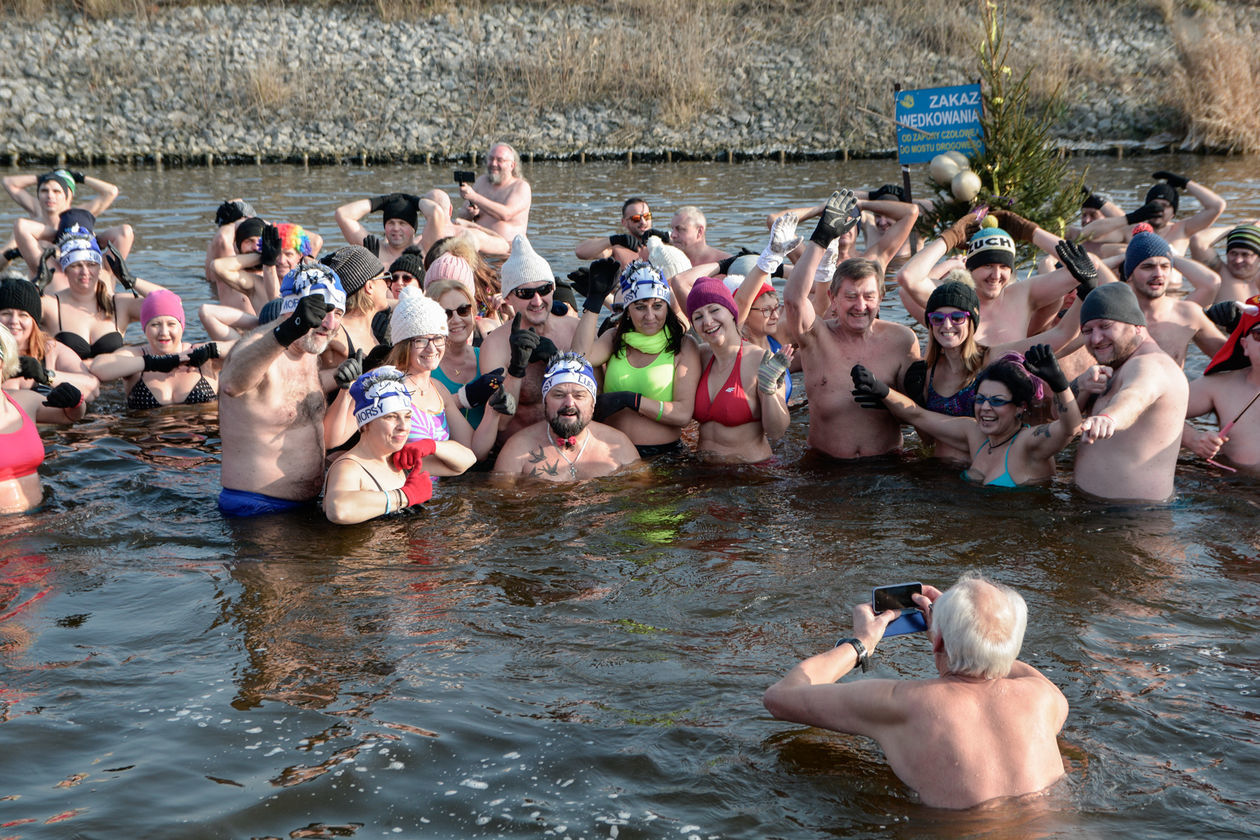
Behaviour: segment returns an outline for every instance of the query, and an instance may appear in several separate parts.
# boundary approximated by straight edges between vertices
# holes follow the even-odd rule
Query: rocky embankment
[[[54,12],[34,20],[6,17],[0,31],[0,111],[6,116],[0,161],[25,163],[132,159],[164,162],[398,160],[462,158],[501,137],[537,158],[881,155],[896,145],[888,118],[894,81],[910,87],[965,83],[976,78],[974,45],[964,39],[978,27],[957,25],[954,41],[933,47],[913,32],[890,31],[876,4],[856,6],[843,21],[801,23],[801,35],[748,21],[729,46],[709,44],[703,62],[678,69],[698,90],[672,91],[672,106],[653,96],[565,101],[554,89],[591,71],[582,52],[628,36],[627,26],[643,26],[640,62],[675,63],[678,50],[649,19],[635,25],[596,8],[507,4],[389,23],[365,8],[250,5],[159,7],[144,16],[94,20],[72,12]],[[1177,48],[1154,3],[1076,4],[1064,15],[1047,3],[1006,23],[1013,65],[1037,67],[1036,82],[1045,89],[1063,80],[1065,111],[1056,131],[1070,149],[1103,151],[1118,147],[1168,148],[1182,141],[1182,117],[1169,98],[1179,70]],[[817,30],[842,24],[866,37],[818,36]]]

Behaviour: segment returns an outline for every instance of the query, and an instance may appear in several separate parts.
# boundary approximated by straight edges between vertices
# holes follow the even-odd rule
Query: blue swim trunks
[[[223,488],[218,498],[218,505],[222,515],[229,516],[247,517],[295,510],[309,506],[309,501],[298,501],[273,497],[253,492]]]

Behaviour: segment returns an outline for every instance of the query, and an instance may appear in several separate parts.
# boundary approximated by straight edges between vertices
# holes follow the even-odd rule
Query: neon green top
[[[673,402],[674,364],[675,356],[672,352],[662,351],[645,367],[636,367],[630,364],[624,349],[609,359],[606,365],[604,383],[604,391],[632,391],[645,397],[663,402]]]

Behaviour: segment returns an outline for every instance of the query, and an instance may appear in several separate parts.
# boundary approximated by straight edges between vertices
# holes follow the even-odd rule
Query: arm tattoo
[[[1045,425],[1042,425],[1035,428],[1033,432],[1033,437],[1042,437],[1049,438],[1051,435],[1049,426]]]

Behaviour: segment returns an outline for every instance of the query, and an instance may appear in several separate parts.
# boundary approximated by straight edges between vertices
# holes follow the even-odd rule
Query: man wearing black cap
[[[397,259],[408,246],[421,244],[417,234],[420,197],[403,193],[392,193],[349,202],[337,208],[334,215],[337,224],[349,244],[365,247],[387,265]],[[370,234],[360,221],[363,217],[378,211],[382,213],[384,239]]]
[[[1126,241],[1131,237],[1131,227],[1141,222],[1148,222],[1154,231],[1168,242],[1177,254],[1185,253],[1190,237],[1211,226],[1225,209],[1226,203],[1220,196],[1205,186],[1182,175],[1166,171],[1156,171],[1152,177],[1161,180],[1148,190],[1142,207],[1123,216],[1102,218],[1088,225],[1081,232],[1082,237],[1093,239],[1118,231],[1123,233]],[[1199,212],[1181,221],[1174,221],[1179,205],[1179,190],[1184,190],[1196,199],[1202,207]]]
[[[1079,402],[1089,412],[1081,427],[1081,442],[1077,449],[1074,476],[1075,484],[1086,493],[1105,499],[1164,502],[1172,498],[1174,474],[1188,398],[1188,384],[1181,369],[1146,332],[1146,321],[1132,288],[1126,283],[1107,283],[1093,290],[1084,300],[1080,315],[1082,332],[1087,348],[1098,363],[1076,379],[1080,392]]]
[[[241,198],[224,200],[217,209],[215,217],[216,232],[207,246],[204,273],[207,281],[215,291],[218,302],[254,314],[248,295],[218,280],[214,270],[214,261],[219,258],[257,251],[258,240],[265,222],[258,217],[253,207]]]
[[[1192,236],[1190,242],[1190,253],[1193,258],[1219,274],[1221,281],[1214,302],[1243,301],[1260,293],[1260,227],[1253,222],[1247,222],[1232,228],[1218,226],[1210,228]],[[1226,256],[1223,261],[1214,247],[1221,238],[1225,239]]]

